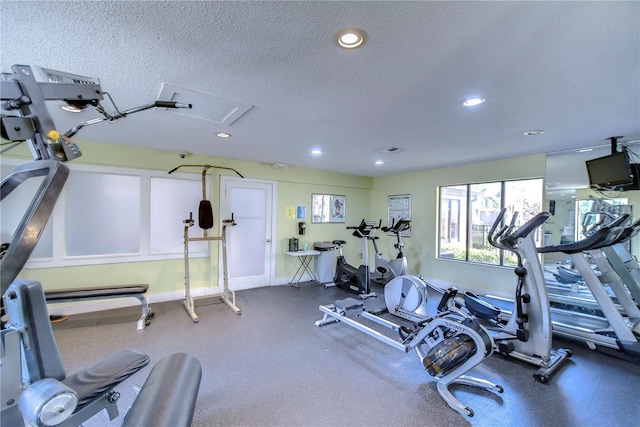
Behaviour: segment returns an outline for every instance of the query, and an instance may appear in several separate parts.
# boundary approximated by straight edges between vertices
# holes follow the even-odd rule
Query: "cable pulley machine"
[[[32,253],[63,189],[70,170],[64,163],[82,155],[81,151],[70,138],[87,125],[124,118],[129,114],[155,107],[172,108],[191,108],[190,104],[160,101],[109,115],[100,104],[104,94],[97,79],[34,66],[14,65],[11,73],[0,73],[1,108],[8,113],[0,114],[0,135],[11,143],[7,148],[0,151],[0,155],[24,142],[28,143],[34,161],[18,167],[0,182],[0,202],[29,178],[44,177],[13,235],[11,242],[3,247],[0,262],[0,284],[3,306],[6,310],[0,335],[2,392],[0,407],[0,426],[77,426],[105,409],[111,421],[118,416],[117,402],[120,394],[113,388],[149,364],[148,356],[129,349],[121,350],[80,372],[69,376],[64,368],[50,324],[44,292],[39,282],[17,277]],[[138,398],[133,409],[152,401],[152,406],[133,411],[129,425],[139,425],[143,416],[160,411],[175,424],[188,425],[191,421],[201,374],[199,362],[191,356],[180,354],[169,356],[165,363],[152,371],[139,396],[147,396],[141,404]],[[58,100],[82,109],[92,105],[103,117],[85,122],[62,134],[58,132],[46,106],[46,102]],[[165,384],[175,385],[187,381],[191,384],[181,393],[179,403],[166,390]],[[172,370],[165,368],[168,363]]]
[[[31,65],[13,65],[11,73],[1,73],[0,78],[1,108],[10,114],[0,114],[0,135],[13,144],[0,151],[0,155],[22,143],[27,142],[34,161],[18,167],[1,182],[0,201],[6,197],[23,182],[31,178],[43,176],[43,181],[38,189],[31,206],[25,213],[17,228],[0,264],[0,278],[2,294],[6,291],[10,284],[18,275],[28,260],[39,239],[40,231],[45,227],[69,175],[69,169],[64,163],[82,156],[81,150],[70,138],[84,127],[106,121],[113,122],[134,113],[156,107],[167,108],[192,108],[193,105],[168,101],[158,101],[120,112],[108,94],[102,90],[99,79],[59,71]],[[78,109],[85,109],[91,105],[103,116],[82,123],[63,133],[58,131],[46,105],[46,101],[62,101]],[[117,112],[109,114],[101,104],[106,93]]]
[[[195,310],[195,300],[191,293],[190,284],[190,269],[189,242],[206,241],[220,241],[222,250],[223,288],[221,294],[206,295],[207,298],[214,297],[218,297],[237,314],[241,314],[240,308],[236,305],[235,296],[235,292],[228,287],[228,270],[226,240],[227,227],[232,227],[236,225],[232,212],[230,219],[226,219],[222,221],[222,230],[220,236],[208,236],[208,230],[214,227],[214,220],[211,202],[207,199],[206,182],[206,175],[208,170],[212,168],[219,169],[230,170],[234,172],[243,179],[244,177],[238,171],[230,167],[218,166],[206,164],[207,165],[180,165],[168,172],[170,174],[182,167],[198,167],[202,168],[202,199],[199,204],[198,211],[198,225],[203,231],[202,237],[189,237],[189,228],[194,225],[193,212],[189,212],[189,218],[184,220],[184,251],[185,273],[185,295],[184,306],[194,323],[199,323],[199,318]]]

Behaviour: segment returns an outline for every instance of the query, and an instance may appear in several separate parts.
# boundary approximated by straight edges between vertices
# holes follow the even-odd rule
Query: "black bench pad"
[[[150,323],[150,319],[154,314],[149,308],[146,299],[143,294],[148,290],[149,285],[145,284],[131,284],[127,285],[103,286],[74,289],[68,289],[48,290],[44,292],[47,303],[52,303],[69,302],[85,300],[119,298],[130,297],[138,299],[142,308],[142,313],[140,318],[137,323],[137,330],[143,329]]]
[[[91,299],[99,297],[116,297],[146,293],[149,286],[146,284],[134,284],[130,285],[107,286],[73,289],[46,290],[45,293],[46,300],[51,302],[59,300],[78,299],[82,299],[84,298]]]

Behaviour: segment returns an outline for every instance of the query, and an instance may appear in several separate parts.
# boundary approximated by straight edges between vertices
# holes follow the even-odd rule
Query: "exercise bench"
[[[137,323],[137,330],[143,329],[150,324],[150,319],[154,314],[150,309],[146,299],[143,294],[148,290],[149,285],[145,284],[131,284],[129,285],[105,286],[87,288],[50,290],[45,291],[45,297],[48,304],[55,303],[85,301],[86,300],[109,299],[130,297],[138,299],[142,308],[142,313],[140,318]]]

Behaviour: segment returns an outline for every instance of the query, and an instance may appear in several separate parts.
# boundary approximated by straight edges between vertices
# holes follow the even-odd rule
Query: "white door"
[[[274,259],[272,235],[275,229],[273,208],[276,206],[273,200],[276,182],[222,176],[220,197],[221,219],[229,219],[232,213],[237,226],[227,228],[227,247],[229,288],[233,290],[239,290],[272,285],[274,274]]]

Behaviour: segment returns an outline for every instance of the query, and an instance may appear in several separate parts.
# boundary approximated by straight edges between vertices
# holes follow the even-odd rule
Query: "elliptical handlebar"
[[[550,216],[549,212],[541,212],[537,214],[521,226],[516,228],[515,222],[518,212],[514,213],[509,225],[501,227],[497,233],[496,229],[503,219],[506,209],[503,208],[489,231],[488,240],[490,244],[499,249],[505,249],[513,251],[519,238],[525,237],[547,221]]]
[[[507,239],[511,241],[515,244],[516,240],[522,237],[526,237],[528,235],[547,221],[551,215],[547,212],[540,212],[530,219],[524,224],[516,229],[503,239]]]
[[[504,207],[499,213],[490,230],[487,237],[490,244],[495,247],[501,249],[506,249],[498,240],[506,230],[509,227],[505,226],[501,227],[496,234],[497,228],[501,223],[507,210]]]

